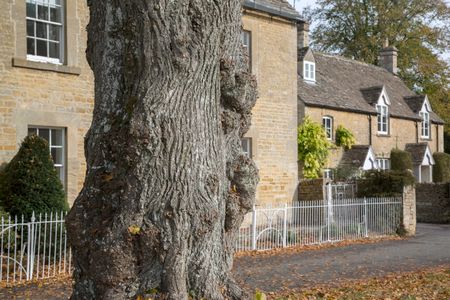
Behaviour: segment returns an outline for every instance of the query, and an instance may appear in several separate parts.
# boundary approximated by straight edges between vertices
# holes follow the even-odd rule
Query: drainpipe
[[[416,130],[416,143],[419,143],[419,130],[418,123],[416,120],[415,124]]]
[[[372,146],[372,119],[371,115],[368,115],[369,127],[369,145]]]

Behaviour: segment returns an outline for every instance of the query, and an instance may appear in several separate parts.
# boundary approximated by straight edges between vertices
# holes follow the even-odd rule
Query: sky
[[[288,0],[291,4],[292,5],[294,6],[295,3],[295,8],[301,13],[302,13],[304,8],[309,5],[313,6],[314,5],[316,1],[314,0]]]

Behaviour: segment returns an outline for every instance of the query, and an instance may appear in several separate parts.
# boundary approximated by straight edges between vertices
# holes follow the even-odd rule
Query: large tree
[[[372,64],[377,64],[379,53],[385,41],[399,50],[399,74],[412,89],[428,95],[435,111],[450,124],[450,71],[449,62],[442,58],[442,54],[450,51],[450,9],[445,0],[318,0],[316,9],[308,9],[305,16],[315,24],[312,34],[313,47],[321,51],[333,52]],[[450,148],[450,127],[446,126],[446,133]]]
[[[95,77],[95,104],[92,124],[85,141],[87,172],[84,186],[67,218],[67,226],[75,262],[73,299],[133,299],[149,290],[157,290],[167,299],[186,299],[189,293],[193,298],[216,299],[239,299],[245,296],[230,275],[236,233],[246,212],[252,207],[258,176],[254,163],[241,151],[240,138],[249,129],[251,112],[256,98],[256,82],[248,72],[240,41],[242,0],[152,0],[130,1],[87,1],[90,9],[87,58]]]

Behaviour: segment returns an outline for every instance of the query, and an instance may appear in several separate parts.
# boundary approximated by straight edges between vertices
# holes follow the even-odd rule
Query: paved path
[[[284,288],[295,289],[320,284],[334,284],[342,280],[357,279],[381,276],[396,272],[411,271],[431,267],[446,265],[450,267],[450,225],[432,225],[418,224],[416,237],[405,240],[386,241],[374,244],[358,244],[342,247],[308,251],[296,253],[241,257],[236,259],[234,272],[238,280],[251,292],[257,289],[267,292],[276,292]],[[71,288],[67,280],[43,286],[31,285],[21,287],[0,289],[0,299],[69,299]]]
[[[281,255],[253,257],[240,257],[235,263],[235,273],[238,280],[248,288],[257,289],[268,292],[275,292],[285,288],[294,289],[323,283],[330,284],[336,283],[340,280],[355,279],[382,276],[395,272],[412,271],[423,268],[444,265],[450,266],[450,225],[440,225],[418,224],[416,237],[405,240],[384,241],[376,244],[358,244],[337,248],[333,248]]]

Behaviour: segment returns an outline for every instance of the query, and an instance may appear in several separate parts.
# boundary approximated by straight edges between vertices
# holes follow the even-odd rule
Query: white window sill
[[[18,57],[14,57],[12,60],[12,66],[17,67],[37,70],[46,71],[50,71],[60,73],[76,75],[81,75],[81,68],[73,66],[69,66],[61,64],[50,63],[48,62],[34,61]]]
[[[62,65],[61,61],[58,59],[51,58],[38,56],[32,55],[27,55],[27,60],[29,61],[42,63],[46,63],[58,65]]]

